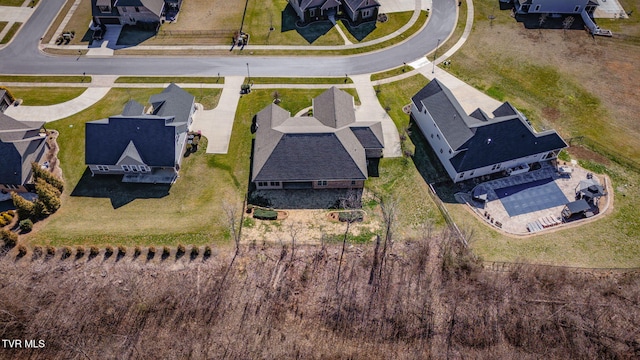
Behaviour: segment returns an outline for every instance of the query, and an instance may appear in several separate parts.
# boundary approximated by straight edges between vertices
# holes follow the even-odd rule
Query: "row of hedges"
[[[14,192],[11,193],[12,199],[17,211],[18,216],[21,221],[27,220],[36,221],[44,218],[56,212],[61,205],[60,197],[65,185],[62,180],[58,178],[50,172],[40,167],[40,165],[34,162],[32,165],[32,171],[35,184],[35,188],[38,198],[34,201],[30,201],[25,199]],[[29,228],[27,225],[25,229]]]

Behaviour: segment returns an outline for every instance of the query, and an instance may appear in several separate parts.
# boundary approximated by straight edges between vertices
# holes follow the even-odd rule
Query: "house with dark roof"
[[[536,133],[524,115],[507,102],[494,110],[491,116],[479,109],[467,115],[450,90],[435,78],[412,98],[411,109],[411,116],[438,157],[452,180],[457,182],[485,175],[501,172],[512,174],[528,170],[530,164],[555,159],[561,150],[567,146],[563,139],[553,130]]]
[[[188,131],[193,119],[195,108],[194,97],[176,85],[171,83],[162,93],[150,97],[150,107],[145,111],[144,105],[130,100],[125,106],[121,115],[117,115],[104,119],[88,122],[85,129],[85,161],[93,175],[100,174],[123,174],[123,182],[156,183],[172,183],[176,180],[187,142]]]
[[[135,25],[139,23],[160,23],[164,16],[170,14],[174,17],[181,7],[182,0],[91,0],[93,21],[94,26],[103,24],[104,25],[110,24]]]
[[[48,147],[46,140],[47,137],[43,127],[46,122],[28,121],[18,121],[0,112],[0,190],[4,193],[11,191],[24,192],[33,190],[32,168],[31,167],[33,162],[42,163]]]
[[[301,23],[307,24],[315,21],[328,20],[335,22],[336,18],[348,19],[354,25],[377,20],[377,16],[380,5],[377,0],[289,0],[289,3],[295,11]]]
[[[313,99],[313,116],[291,117],[290,113],[277,105],[271,104],[256,115],[256,134],[253,155],[251,180],[258,189],[297,189],[362,188],[368,176],[368,161],[381,158],[384,145],[381,122],[377,121],[356,122],[355,117],[353,97],[342,90],[333,87]]]
[[[516,13],[519,14],[552,14],[575,15],[579,15],[584,11],[591,16],[597,7],[598,3],[597,0],[513,0]]]

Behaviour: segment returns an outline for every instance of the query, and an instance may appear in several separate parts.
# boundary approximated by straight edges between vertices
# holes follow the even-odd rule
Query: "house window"
[[[317,184],[319,186],[327,186],[327,181],[325,180],[320,180],[322,181],[318,181]]]
[[[142,172],[148,172],[149,170],[149,168],[145,165],[139,165],[139,170]]]
[[[125,7],[122,8],[123,12],[127,12],[127,8]]]
[[[371,15],[371,11],[369,10],[363,10],[362,13],[362,17],[365,18],[369,17]]]
[[[473,176],[474,172],[472,171],[469,175],[469,176]]]
[[[434,138],[434,134],[432,132],[431,137],[432,138]]]
[[[138,166],[136,165],[130,165],[131,170],[135,172],[138,172]]]
[[[356,181],[354,180],[352,180],[351,183],[352,186],[356,185]]]
[[[436,134],[437,139],[441,139],[440,138],[439,134]]]
[[[137,12],[141,12],[140,11],[139,7],[135,7],[135,11]]]
[[[130,171],[130,167],[127,165],[123,165],[121,166],[123,171],[128,172]]]
[[[450,149],[448,150],[449,154],[452,154],[452,150]]]
[[[580,6],[578,5],[579,6],[575,6],[574,11],[575,13],[576,11],[576,13],[580,11]]]
[[[541,6],[542,5],[536,5],[535,10],[537,12],[540,10]]]
[[[273,187],[277,186],[280,186],[280,182],[272,182],[274,181],[270,182],[270,186],[275,186]]]
[[[268,182],[258,182],[258,186],[260,187],[264,187],[268,186]]]
[[[443,153],[443,149],[441,147],[440,151],[441,155]]]
[[[97,170],[100,171],[107,171],[109,170],[108,166],[102,165],[97,165]]]
[[[460,173],[459,176],[459,178],[463,178],[464,177],[464,173]]]
[[[315,15],[315,9],[310,9],[309,12],[310,17],[316,16]]]

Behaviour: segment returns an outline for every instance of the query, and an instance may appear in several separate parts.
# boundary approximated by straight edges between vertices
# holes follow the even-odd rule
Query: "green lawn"
[[[8,23],[9,22],[6,22],[0,21],[0,32],[5,28]]]
[[[383,37],[392,33],[398,30],[403,26],[408,23],[414,11],[407,11],[405,12],[387,13],[388,20],[384,23],[378,22],[370,24],[363,24],[357,27],[351,27],[348,23],[343,20],[339,21],[338,24],[342,29],[348,39],[353,43],[369,41]]]
[[[10,6],[21,7],[24,2],[24,0],[0,0],[0,6]]]
[[[193,83],[216,84],[224,84],[224,77],[169,77],[165,76],[147,77],[123,76],[117,78],[115,82],[118,83],[183,83]]]
[[[615,200],[612,213],[594,222],[577,227],[526,238],[519,238],[499,233],[471,214],[465,205],[453,203],[447,193],[443,196],[447,207],[457,225],[465,232],[470,234],[471,245],[475,253],[487,261],[518,261],[586,267],[640,267],[640,215],[636,205],[640,202],[640,193],[634,190],[640,187],[640,174],[613,162],[605,160],[606,165],[593,161],[579,162],[584,166],[595,172],[605,172],[613,179],[615,186]],[[415,154],[412,169],[418,168],[422,176],[414,180],[412,187],[403,187],[408,196],[406,208],[417,208],[419,204],[418,199],[428,201],[428,197],[423,195],[411,197],[411,192],[405,189],[419,189],[418,183],[446,181],[447,176],[439,176],[443,170],[417,128],[412,128],[409,139],[415,147]],[[388,105],[391,109],[389,113],[400,130],[406,129],[409,124],[409,116],[403,113],[402,107],[410,102],[410,97],[426,84],[427,80],[420,74],[400,81],[377,86],[379,100],[383,106]],[[381,162],[381,177],[373,180],[384,184],[385,180],[408,176],[401,159],[385,160]],[[385,161],[390,161],[395,168],[386,175],[382,174],[386,165]],[[412,180],[403,179],[404,184],[409,184]],[[401,222],[412,222],[403,218]],[[429,214],[433,213],[429,206]]]
[[[10,90],[16,99],[22,99],[23,101],[22,105],[33,106],[42,106],[58,104],[71,100],[81,95],[86,89],[81,87],[13,87]]]
[[[195,102],[202,104],[205,110],[213,109],[217,106],[223,89],[199,88],[185,88],[185,90],[192,94],[195,98]]]
[[[346,82],[344,77],[306,77],[296,78],[274,77],[251,77],[251,81],[255,84],[352,84],[353,82],[350,78],[346,78]]]
[[[15,22],[11,27],[2,40],[0,40],[0,44],[7,44],[13,37],[17,32],[21,26],[23,24],[19,22]]]
[[[91,76],[53,76],[49,75],[45,76],[21,75],[0,75],[0,82],[19,82],[42,83],[48,83],[46,82],[55,83],[90,83],[92,80]]]
[[[125,245],[204,244],[214,242],[226,242],[229,238],[223,210],[223,202],[241,205],[248,187],[249,165],[252,137],[250,128],[253,115],[272,102],[271,90],[255,90],[241,98],[236,116],[228,154],[222,155],[205,154],[206,142],[202,144],[199,151],[184,159],[178,181],[168,189],[163,186],[122,184],[112,178],[95,177],[85,174],[84,154],[84,122],[104,118],[121,112],[124,105],[130,99],[145,103],[151,95],[159,92],[163,89],[119,89],[112,89],[106,97],[95,105],[69,118],[49,123],[46,127],[59,130],[60,158],[65,178],[66,189],[63,195],[63,205],[59,211],[44,222],[44,227],[26,237],[33,243],[61,245],[91,244],[100,245]],[[310,105],[312,99],[324,90],[292,90],[284,89],[280,91],[282,100],[281,106],[294,113]],[[193,93],[198,93],[201,89],[188,89]]]
[[[249,1],[243,31],[251,35],[250,44],[272,44],[305,45],[309,44],[318,45],[340,45],[345,43],[338,33],[329,21],[313,24],[300,29],[295,29],[296,14],[286,0],[273,0],[271,1]]]
[[[403,65],[389,70],[378,73],[372,74],[371,76],[371,80],[374,81],[388,78],[403,74],[412,70],[413,70],[410,66],[406,65]]]

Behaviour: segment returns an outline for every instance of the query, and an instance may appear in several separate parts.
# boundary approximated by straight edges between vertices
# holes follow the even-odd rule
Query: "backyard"
[[[459,189],[451,185],[436,156],[417,129],[410,128],[410,140],[415,148],[414,163],[425,182],[438,184],[437,191],[459,228],[468,235],[474,252],[486,261],[517,261],[587,267],[640,267],[640,245],[637,240],[640,235],[640,222],[636,205],[640,200],[640,195],[636,190],[640,185],[640,174],[634,170],[616,163],[583,147],[576,146],[569,149],[569,153],[577,159],[580,165],[590,171],[607,174],[613,182],[615,191],[612,195],[615,199],[613,209],[610,213],[596,221],[573,228],[561,228],[538,236],[520,237],[509,236],[490,227],[472,213],[466,205],[458,204],[452,195]],[[401,132],[409,125],[409,116],[402,111],[402,107],[410,102],[410,97],[428,82],[424,77],[418,75],[403,80],[378,86],[378,97],[383,107],[388,105],[391,109],[389,113]],[[429,201],[428,197],[423,196],[421,200]]]

